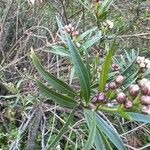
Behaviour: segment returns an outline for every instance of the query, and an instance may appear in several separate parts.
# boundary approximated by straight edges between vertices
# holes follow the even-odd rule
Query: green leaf
[[[105,1],[101,4],[103,5],[99,4],[99,8],[98,6],[99,10],[98,11],[99,19],[105,19],[109,8],[110,7],[112,2],[114,1],[112,0],[103,0]]]
[[[83,40],[86,36],[90,34],[94,31],[96,31],[97,27],[95,27],[93,28],[88,30],[79,35],[76,40],[79,42],[79,41]]]
[[[59,38],[64,42],[62,43],[66,43],[65,35],[64,34],[63,30],[63,26],[58,16],[56,16],[56,20],[60,34],[59,36],[58,34]]]
[[[86,120],[87,123],[89,128],[89,135],[85,145],[84,150],[91,150],[92,147],[95,139],[96,129],[96,123],[95,112],[89,111],[88,110],[88,114],[86,110],[85,109],[84,113]],[[90,118],[92,119],[89,119]]]
[[[62,136],[67,130],[72,121],[75,110],[75,108],[74,108],[67,119],[67,120],[59,132],[59,133],[55,138],[50,144],[47,149],[50,149],[54,147],[61,138]]]
[[[81,88],[81,96],[84,97],[84,101],[86,102],[87,105],[89,103],[90,95],[90,78],[88,72],[88,71],[81,58],[81,57],[73,44],[69,36],[66,33],[66,38],[70,53],[70,56],[73,62],[73,66],[74,65],[77,76],[78,77]]]
[[[78,106],[78,103],[73,99],[67,96],[65,96],[61,94],[57,93],[54,91],[50,89],[39,81],[37,80],[36,79],[36,83],[39,88],[43,94],[44,94],[49,98],[55,102],[63,106],[71,108]]]
[[[32,59],[33,63],[37,70],[46,81],[48,81],[49,84],[53,86],[53,88],[54,88],[59,91],[63,92],[69,95],[74,96],[76,95],[76,93],[71,87],[61,80],[57,78],[53,75],[45,70],[43,66],[41,64],[38,58],[33,50],[31,50],[31,54],[30,56]]]
[[[128,115],[130,116],[131,120],[138,121],[139,122],[150,123],[150,115],[146,115],[138,113],[131,112],[127,112]]]
[[[100,130],[101,131],[105,134],[114,145],[120,150],[124,150],[127,148],[125,148],[123,143],[118,133],[104,120],[100,117],[101,116],[96,115],[96,120],[97,126]]]
[[[101,33],[98,33],[97,35],[89,40],[88,40],[84,43],[83,43],[81,47],[85,49],[86,50],[87,49],[100,40],[101,36]]]
[[[54,45],[50,47],[45,50],[45,51],[53,53],[59,55],[63,57],[69,57],[69,52],[62,46],[56,45]]]
[[[113,149],[108,139],[105,134],[101,131],[100,130],[99,128],[98,130],[99,135],[100,134],[103,141],[103,145],[105,145],[105,148],[99,149],[101,150],[105,149],[106,150],[113,150]]]
[[[100,17],[101,16],[107,12],[110,6],[113,1],[114,0],[104,0],[104,1],[100,7],[99,12]]]
[[[111,45],[109,51],[108,51],[106,56],[105,57],[104,63],[102,67],[102,70],[100,74],[99,87],[99,91],[102,92],[104,91],[108,76],[110,68],[110,67],[112,60],[113,55],[115,51],[115,40],[114,40]]]
[[[104,144],[103,139],[100,132],[98,128],[96,130],[95,140],[94,141],[96,148],[96,150],[104,150],[105,148]]]

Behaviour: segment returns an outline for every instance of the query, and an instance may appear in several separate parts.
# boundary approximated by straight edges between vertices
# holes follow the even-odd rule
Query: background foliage
[[[35,149],[41,149],[48,148],[55,145],[56,149],[82,149],[85,145],[85,148],[93,146],[90,142],[94,140],[97,146],[102,146],[102,139],[105,143],[108,149],[114,149],[118,143],[108,140],[112,138],[110,133],[114,132],[113,128],[117,129],[119,136],[123,139],[124,145],[127,149],[149,149],[150,137],[150,127],[147,121],[145,123],[134,121],[130,121],[108,113],[98,112],[99,116],[87,110],[83,112],[82,109],[71,110],[55,104],[43,95],[41,95],[34,81],[36,79],[47,85],[45,81],[37,71],[33,64],[29,55],[31,47],[33,47],[43,66],[48,72],[52,74],[51,78],[57,77],[70,85],[78,92],[82,81],[78,81],[74,73],[75,69],[72,64],[79,66],[80,59],[77,54],[78,61],[68,59],[70,56],[68,49],[70,42],[68,38],[68,47],[63,45],[62,35],[58,36],[59,23],[55,16],[59,17],[63,25],[71,23],[80,33],[76,40],[76,44],[83,45],[79,52],[83,62],[87,62],[86,53],[86,49],[90,57],[89,62],[93,64],[90,70],[93,74],[91,79],[93,88],[97,83],[94,82],[97,77],[95,72],[103,63],[110,43],[117,33],[115,46],[116,54],[113,60],[115,62],[119,58],[127,60],[127,65],[120,61],[121,70],[126,76],[130,77],[123,86],[124,90],[136,77],[136,70],[130,68],[138,53],[149,58],[150,36],[150,2],[147,0],[114,0],[108,11],[107,17],[103,16],[98,19],[97,13],[95,9],[95,1],[85,0],[86,1],[78,0],[52,0],[35,1],[34,5],[30,2],[22,0],[1,0],[0,3],[0,90],[0,149],[31,149],[35,146]],[[105,134],[96,126],[97,121],[105,131],[103,124],[111,126],[110,132]],[[110,20],[114,25],[112,29],[107,28],[106,20]],[[60,88],[62,93],[71,89],[66,84],[64,89]],[[103,123],[96,120],[100,115],[106,122]],[[88,65],[85,68],[81,61],[81,66],[86,73]],[[89,100],[88,90],[87,88],[85,100]],[[92,138],[94,133],[99,140],[99,142]],[[83,89],[90,83],[86,83],[80,87]],[[58,88],[61,83],[57,85],[54,79],[53,84]],[[92,126],[89,117],[93,119]],[[110,81],[113,75],[109,74]],[[80,99],[78,94],[76,99]],[[78,77],[82,72],[80,70]],[[75,93],[72,90],[70,94]],[[75,106],[76,102],[72,101]],[[127,54],[131,54],[129,58]],[[72,55],[75,53],[72,50]],[[127,68],[129,70],[124,72]],[[44,74],[48,73],[43,71]],[[91,77],[89,76],[86,81]],[[133,113],[132,117],[135,117]],[[84,37],[85,32],[86,36]]]

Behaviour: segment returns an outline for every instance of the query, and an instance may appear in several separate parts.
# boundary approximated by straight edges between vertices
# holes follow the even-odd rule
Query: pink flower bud
[[[115,90],[117,87],[116,83],[114,82],[112,82],[108,84],[108,89]]]
[[[71,31],[69,27],[65,30],[69,33]]]
[[[111,66],[113,71],[117,71],[120,70],[120,66],[117,64],[112,64]]]
[[[98,101],[98,97],[95,95],[94,97],[93,95],[92,102],[92,103],[96,103]]]
[[[150,105],[142,105],[141,108],[141,112],[145,113],[146,114],[150,114]]]
[[[124,79],[125,78],[121,75],[118,75],[115,80],[116,84],[121,85],[123,83]]]
[[[141,103],[144,105],[150,105],[150,96],[144,95],[142,96],[141,97]]]
[[[129,88],[129,92],[131,96],[137,96],[139,94],[140,90],[139,86],[135,84],[136,85],[131,85]]]
[[[126,102],[126,95],[122,92],[120,92],[117,96],[116,100],[117,100],[118,103],[122,103],[122,104]]]
[[[147,83],[148,83],[148,79],[144,78],[143,79],[139,81],[139,86],[142,87]]]
[[[105,102],[106,101],[106,97],[105,93],[99,93],[98,96],[98,101],[101,102]]]
[[[143,62],[142,62],[138,65],[142,68],[145,68],[146,66],[147,65]]]
[[[72,28],[72,24],[70,24],[72,23],[68,24],[68,28],[71,29]]]
[[[66,31],[68,28],[68,26],[66,25],[62,28]]]
[[[141,63],[141,57],[139,55],[137,58],[137,62],[138,64]]]
[[[130,100],[129,101],[128,99],[124,105],[125,108],[128,109],[132,108],[133,104]]]
[[[72,34],[72,36],[76,36],[80,34],[79,33],[78,31],[73,31]]]
[[[74,27],[71,27],[71,31],[73,32],[74,31]]]
[[[141,93],[145,95],[149,95],[150,97],[150,83],[148,81],[146,84],[141,87]]]

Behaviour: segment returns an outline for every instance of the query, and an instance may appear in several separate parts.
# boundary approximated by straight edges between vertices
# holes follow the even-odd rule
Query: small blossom
[[[150,64],[149,62],[146,66],[147,69],[150,69]]]
[[[112,29],[114,25],[114,23],[112,21],[108,20],[106,20],[106,22],[108,25],[110,29]]]
[[[123,83],[124,79],[125,78],[121,75],[118,75],[115,80],[116,84],[121,85]]]
[[[120,70],[120,66],[117,64],[112,64],[111,66],[113,71],[117,71]]]
[[[72,28],[72,24],[69,24],[68,27],[69,28],[71,29]]]
[[[133,104],[130,100],[129,101],[128,99],[124,105],[125,108],[128,109],[132,108]]]
[[[105,93],[99,93],[98,96],[98,101],[101,102],[105,102],[106,101],[106,97]]]
[[[120,92],[117,96],[116,100],[117,100],[118,103],[125,103],[126,101],[126,95],[122,92]]]
[[[142,94],[147,95],[149,95],[150,97],[150,83],[149,80],[146,84],[141,87],[141,90]]]
[[[139,86],[142,87],[147,83],[148,83],[148,79],[144,78],[143,79],[139,81]]]
[[[108,84],[108,89],[115,90],[117,87],[116,83],[114,82],[112,82]]]
[[[140,57],[141,62],[144,62],[145,61],[145,57]]]
[[[145,64],[150,64],[150,60],[149,59],[145,59]]]
[[[142,68],[145,68],[146,66],[147,65],[143,62],[142,62],[138,65]]]
[[[71,32],[70,28],[67,28],[66,30],[68,33]]]
[[[135,84],[136,85],[131,85],[129,88],[129,92],[131,96],[137,96],[139,94],[140,90],[139,86]]]
[[[150,105],[150,96],[146,95],[142,95],[144,96],[141,96],[141,103],[144,105]]]
[[[74,27],[71,27],[71,31],[73,32],[74,31]]]
[[[150,105],[142,105],[141,107],[141,111],[146,114],[150,114]]]
[[[92,102],[92,103],[96,103],[98,100],[98,98],[96,94],[94,97],[93,95]]]
[[[72,36],[76,36],[80,34],[79,33],[78,31],[73,31],[72,34]]]
[[[138,64],[141,63],[141,57],[139,55],[137,58],[137,62]]]

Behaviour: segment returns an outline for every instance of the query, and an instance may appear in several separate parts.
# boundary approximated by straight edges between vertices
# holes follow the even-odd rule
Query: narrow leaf
[[[48,81],[49,84],[53,86],[53,88],[54,88],[59,91],[62,92],[63,92],[69,95],[75,96],[76,94],[75,92],[71,87],[61,80],[57,78],[53,75],[45,70],[43,66],[41,64],[38,58],[33,50],[31,50],[31,55],[30,55],[32,59],[33,63],[37,70],[46,81]]]
[[[93,28],[88,30],[79,35],[76,40],[79,41],[83,40],[85,37],[94,31],[96,31],[97,27],[95,27]]]
[[[82,47],[86,50],[87,49],[100,40],[101,36],[101,33],[98,34],[94,37],[89,40],[87,40],[84,44],[83,42]]]
[[[85,98],[84,99],[86,103],[87,104],[88,104],[90,96],[90,78],[88,72],[88,71],[81,58],[81,57],[73,44],[69,36],[67,35],[66,34],[66,38],[70,53],[71,58],[73,62],[77,76],[78,77],[81,88],[81,96]]]
[[[39,81],[37,80],[36,79],[36,83],[39,88],[43,94],[44,94],[49,98],[55,102],[63,106],[65,106],[71,108],[76,107],[78,104],[75,100],[67,96],[65,96],[61,94],[57,93],[54,91],[50,89]]]
[[[84,113],[86,120],[87,123],[89,128],[89,135],[85,145],[84,150],[91,150],[92,147],[95,139],[96,129],[96,123],[95,112],[89,111],[87,114],[86,111],[84,111]],[[91,118],[91,120],[88,119]]]
[[[138,113],[131,112],[127,112],[128,115],[130,116],[131,120],[138,121],[139,122],[150,123],[150,115],[146,115]]]
[[[114,40],[111,45],[109,50],[106,56],[105,57],[104,63],[102,67],[102,70],[100,74],[99,86],[99,90],[100,92],[104,91],[108,76],[110,68],[110,67],[112,60],[113,55],[115,51],[115,40]]]
[[[59,55],[63,57],[69,57],[69,53],[68,52],[63,46],[53,45],[53,46],[46,48],[46,50],[45,51],[53,53]]]
[[[96,120],[97,126],[100,130],[104,131],[103,132],[115,146],[120,150],[124,150],[127,148],[125,148],[123,143],[118,133],[104,120],[100,117],[101,116],[96,115]]]
[[[96,131],[95,140],[94,141],[96,148],[96,150],[104,150],[105,148],[103,140],[99,130],[98,129],[97,127]]]

